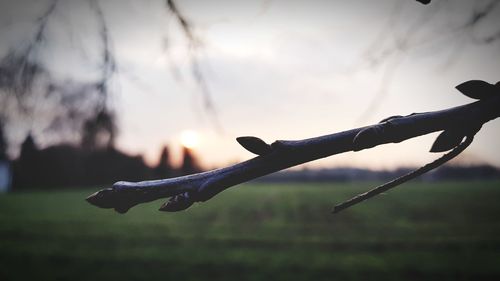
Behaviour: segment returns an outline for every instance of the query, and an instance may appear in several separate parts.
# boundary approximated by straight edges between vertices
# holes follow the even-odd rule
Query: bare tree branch
[[[493,86],[483,81],[473,80],[460,85],[456,88],[465,95],[480,100],[469,104],[439,111],[412,114],[407,116],[394,116],[383,120],[377,124],[314,138],[294,141],[279,140],[269,145],[257,137],[241,137],[237,139],[243,147],[259,156],[235,165],[215,170],[181,177],[160,180],[137,182],[117,182],[112,187],[96,192],[87,198],[87,202],[102,208],[114,208],[117,212],[124,213],[137,204],[172,196],[169,201],[161,206],[160,211],[179,211],[188,208],[195,202],[206,201],[227,188],[271,173],[314,160],[349,151],[358,151],[389,143],[397,143],[412,138],[442,130],[430,152],[441,152],[457,147],[451,154],[443,156],[442,160],[461,152],[472,140],[473,135],[480,129],[483,124],[500,116],[500,82]],[[416,176],[421,172],[425,172],[441,162],[437,161],[423,167],[410,177]],[[388,184],[391,188],[402,179],[398,179]],[[460,144],[464,137],[468,137],[466,141]]]

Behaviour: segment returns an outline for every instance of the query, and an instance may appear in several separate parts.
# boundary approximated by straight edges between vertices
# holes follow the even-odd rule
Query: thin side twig
[[[473,140],[473,136],[467,136],[464,142],[460,144],[451,151],[445,154],[441,157],[437,159],[432,162],[425,165],[416,170],[410,172],[389,182],[376,187],[364,193],[357,195],[354,197],[335,206],[332,213],[337,213],[352,206],[362,202],[373,197],[389,190],[408,181],[424,174],[444,164],[457,156],[461,153],[471,144]]]

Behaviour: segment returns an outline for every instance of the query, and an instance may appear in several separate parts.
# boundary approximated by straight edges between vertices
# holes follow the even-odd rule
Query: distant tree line
[[[375,170],[356,168],[333,168],[329,169],[309,169],[284,171],[262,177],[257,181],[268,182],[343,182],[366,181],[387,181],[398,177],[415,169],[413,168],[399,168],[391,170]],[[438,168],[437,169],[419,177],[419,180],[426,181],[457,180],[500,180],[500,170],[496,167],[487,164],[475,165],[463,165],[449,164]]]
[[[184,148],[182,165],[178,168],[172,166],[168,147],[163,147],[158,164],[153,167],[148,166],[141,156],[131,156],[115,148],[113,144],[113,138],[109,136],[112,127],[87,123],[85,127],[86,131],[83,135],[82,144],[79,146],[67,144],[60,144],[41,149],[37,145],[35,139],[30,135],[23,141],[19,157],[12,162],[13,173],[12,190],[78,187],[113,183],[120,180],[137,181],[149,179],[167,178],[201,171],[193,154],[189,149]],[[101,116],[101,121],[107,119]]]

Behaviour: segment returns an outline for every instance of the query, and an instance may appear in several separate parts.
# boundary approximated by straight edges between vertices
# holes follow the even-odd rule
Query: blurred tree
[[[83,128],[81,144],[84,149],[92,150],[99,149],[105,149],[114,147],[114,143],[116,128],[113,116],[109,112],[101,111],[92,119],[85,121]]]
[[[31,134],[28,134],[21,146],[20,156],[14,164],[13,186],[28,187],[36,187],[42,176],[39,169],[36,168],[40,166],[39,155],[39,151],[34,139]]]
[[[201,171],[201,170],[191,149],[187,148],[188,147],[183,147],[183,159],[180,171],[183,175],[196,173]]]
[[[28,134],[28,135],[24,141],[21,146],[21,151],[19,159],[22,161],[30,162],[34,162],[36,161],[32,161],[37,157],[38,150],[37,146],[35,143],[34,139],[31,134]]]
[[[158,163],[154,170],[154,176],[158,178],[166,178],[171,176],[172,175],[173,167],[171,166],[169,156],[170,158],[169,151],[169,150],[167,146],[163,146],[165,147],[162,149]]]

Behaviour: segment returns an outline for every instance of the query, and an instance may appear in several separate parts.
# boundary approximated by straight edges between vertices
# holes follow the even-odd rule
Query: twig
[[[196,35],[192,24],[178,8],[174,0],[167,0],[166,3],[169,10],[177,20],[183,32],[189,43],[187,47],[191,64],[191,70],[193,77],[198,85],[200,92],[202,95],[202,104],[215,129],[219,133],[223,133],[223,128],[219,119],[216,107],[213,100],[213,96],[208,86],[209,86],[202,72],[200,61],[200,47],[202,44],[202,40]]]
[[[384,192],[412,179],[424,174],[440,166],[459,155],[462,152],[471,144],[473,140],[473,136],[467,136],[465,141],[460,144],[451,151],[450,152],[418,169],[410,172],[389,182],[386,183],[364,193],[358,195],[335,206],[333,210],[334,214],[346,209]]]
[[[104,189],[89,196],[86,201],[101,208],[113,208],[122,214],[137,204],[174,196],[159,209],[163,211],[179,211],[187,208],[195,202],[206,201],[227,188],[262,176],[297,165],[332,155],[350,151],[358,151],[383,144],[400,142],[412,138],[438,131],[454,130],[458,127],[478,128],[483,124],[500,116],[500,95],[495,95],[469,104],[439,111],[412,114],[407,116],[385,119],[382,123],[309,139],[293,141],[276,141],[270,145],[255,137],[243,137],[238,139],[241,145],[258,156],[249,160],[224,168],[186,176],[161,180],[137,182],[117,182],[110,188]],[[467,87],[459,88],[462,92],[471,90],[468,83]]]

